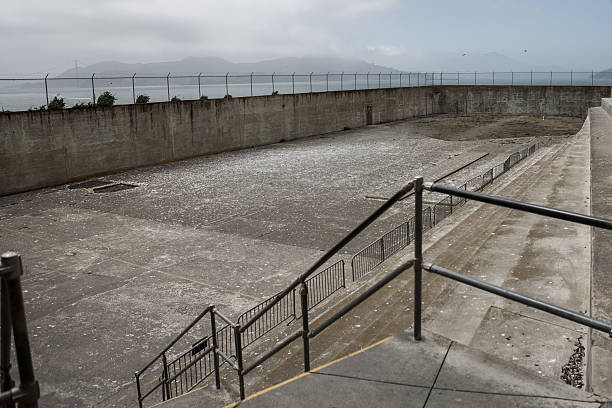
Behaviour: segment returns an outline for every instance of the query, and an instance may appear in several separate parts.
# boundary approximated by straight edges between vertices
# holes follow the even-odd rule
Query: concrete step
[[[463,345],[425,330],[421,341],[415,341],[410,332],[404,332],[366,348],[359,352],[320,367],[248,397],[245,401],[227,406],[232,407],[238,405],[250,408],[280,406],[301,407],[324,406],[360,408],[376,406],[393,407],[489,407],[493,405],[503,407],[525,406],[552,407],[604,407],[609,400],[539,376],[527,370],[476,349]]]

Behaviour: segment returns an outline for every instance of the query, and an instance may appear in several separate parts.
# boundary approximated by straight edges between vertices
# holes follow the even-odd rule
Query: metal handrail
[[[424,183],[423,187],[429,191],[442,193],[491,204],[554,218],[577,223],[605,229],[612,230],[612,220],[582,214],[538,205],[486,194],[467,190],[463,190],[452,186],[430,183]]]
[[[434,273],[515,301],[606,333],[612,337],[612,325],[589,316],[523,295],[519,293],[472,278],[433,264],[422,262],[422,223],[415,223],[415,243],[414,336],[417,341],[421,339],[421,292],[422,288],[421,275],[421,268]],[[587,215],[529,203],[467,190],[459,189],[455,187],[428,182],[424,184],[423,179],[420,177],[415,180],[415,221],[422,220],[422,193],[424,189],[434,192],[438,192],[495,205],[581,224],[611,230],[612,226],[612,220]]]
[[[343,247],[353,239],[375,220],[379,217],[407,193],[414,188],[414,182],[410,182],[404,186],[374,212],[329,250],[305,272],[290,284],[286,289],[279,293],[276,299],[275,299],[257,313],[248,321],[240,327],[240,331],[243,332],[265,313],[273,307],[284,296],[301,284],[313,273]]]
[[[550,313],[563,318],[592,328],[605,333],[612,337],[612,325],[602,321],[580,313],[518,293],[462,274],[453,271],[440,266],[429,263],[423,263],[423,268],[428,271],[454,280],[483,290],[540,310]]]

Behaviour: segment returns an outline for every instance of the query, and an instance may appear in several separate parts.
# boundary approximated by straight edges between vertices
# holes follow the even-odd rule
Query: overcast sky
[[[444,59],[467,54],[463,58],[487,52],[497,52],[529,66],[555,66],[566,69],[581,70],[612,68],[612,0],[448,0],[422,1],[403,0],[57,0],[4,0],[0,17],[0,73],[60,72],[72,67],[77,59],[82,66],[109,59],[127,62],[148,62],[174,60],[190,56],[220,56],[236,63],[290,56],[329,55],[360,59],[405,70],[453,68],[434,66]]]

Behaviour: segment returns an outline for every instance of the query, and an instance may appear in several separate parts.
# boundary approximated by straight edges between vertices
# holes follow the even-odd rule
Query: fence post
[[[243,369],[243,365],[242,346],[240,324],[237,324],[234,328],[236,355],[238,370],[237,370],[239,381],[239,385],[240,399],[243,400],[245,399],[244,378]]]
[[[326,77],[326,92],[329,92],[329,72],[327,72]],[[312,91],[312,81],[311,83],[311,93]],[[311,74],[312,76],[312,73]]]
[[[161,399],[165,400],[170,399],[170,387],[168,381],[169,376],[168,373],[167,358],[165,353],[162,354],[163,372],[163,388],[162,386],[163,394],[163,398]]]
[[[198,89],[199,97],[200,99],[202,95],[201,94],[201,77],[202,73],[200,72],[198,75]]]
[[[513,87],[514,83],[514,73],[512,70],[511,75],[511,84]]]
[[[302,337],[303,341],[304,361],[304,371],[309,373],[310,369],[310,364],[309,341],[309,332],[308,303],[307,305],[308,297],[308,289],[306,284],[303,281],[300,286],[301,311],[302,313]]]
[[[253,96],[253,72],[251,72],[250,77],[250,86],[251,96]]]
[[[390,72],[389,75],[389,88],[392,88],[392,72]]]
[[[477,83],[477,72],[474,72],[474,84],[476,87]]]
[[[134,84],[136,73],[134,73],[131,79],[132,81],[133,100],[134,105],[136,103],[135,88],[135,82]]]
[[[292,75],[292,94],[295,95],[295,84],[294,80],[295,72],[293,72]]]
[[[592,87],[594,84],[594,73],[592,70]]]
[[[411,72],[409,72],[408,75],[408,87],[411,87]]]
[[[275,87],[274,80],[275,72],[273,72],[271,76],[272,88],[272,93],[273,95],[275,91]]]
[[[416,341],[421,340],[421,313],[422,295],[421,293],[422,277],[421,265],[422,261],[422,235],[423,231],[422,220],[422,206],[423,178],[418,176],[415,180],[415,230],[414,235],[415,239],[414,244],[414,256],[415,260],[414,267],[415,276],[414,283],[414,337]]]
[[[440,72],[440,86],[444,85],[443,84],[443,77],[442,79],[443,75],[443,72]]]
[[[553,73],[551,70],[550,75],[550,82],[549,86],[552,86],[552,79]]]
[[[493,76],[492,77],[493,81],[493,85],[495,85],[495,71],[493,71]]]
[[[228,79],[229,73],[228,71],[225,76],[226,93],[226,96],[229,95]]]
[[[44,79],[45,89],[46,101],[48,107],[49,104],[48,88],[47,79],[49,74],[47,73]]]
[[[458,71],[457,76],[457,85],[460,85],[460,74]]]
[[[381,74],[379,71],[379,73],[378,80],[379,78],[378,83],[379,83],[378,88],[379,90],[381,87]]]
[[[343,89],[343,77],[344,73],[342,70],[341,75],[341,92]]]
[[[310,92],[311,93],[313,92],[312,79],[313,72],[311,72],[309,76]]]
[[[570,86],[574,85],[573,84],[573,71],[571,71],[570,74]]]
[[[355,90],[357,90],[357,71],[354,75]]]
[[[94,79],[95,73],[92,73],[91,81],[92,87],[92,94],[93,102],[92,102],[95,106],[96,102],[95,90]]]
[[[217,389],[220,389],[220,378],[219,367],[218,350],[218,346],[216,325],[215,312],[214,308],[210,311],[211,317],[211,326],[213,349],[213,361],[215,373],[215,385]]]
[[[533,86],[533,71],[530,71],[530,85]]]
[[[167,82],[167,93],[168,101],[170,101],[171,100],[170,93],[169,78],[171,74],[172,73],[168,73],[167,78],[166,76]]]
[[[366,75],[366,86],[368,90],[369,88],[369,72],[370,74],[369,70]]]

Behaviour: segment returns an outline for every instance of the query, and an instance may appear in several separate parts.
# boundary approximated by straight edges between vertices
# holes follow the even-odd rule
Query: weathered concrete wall
[[[610,87],[475,87],[446,86],[432,87],[368,90],[208,100],[121,106],[78,111],[0,113],[0,194],[12,193],[66,182],[135,167],[266,144],[363,126],[368,123],[368,107],[371,107],[371,123],[381,123],[438,113],[470,113],[483,112],[503,114],[524,113],[555,114],[581,116],[586,113],[586,107],[599,105],[601,98],[610,96]]]
[[[586,118],[589,107],[601,106],[601,98],[609,97],[611,87],[542,86],[445,86],[440,88],[440,111],[447,113],[472,114],[477,113],[504,114],[528,114],[573,116]]]

